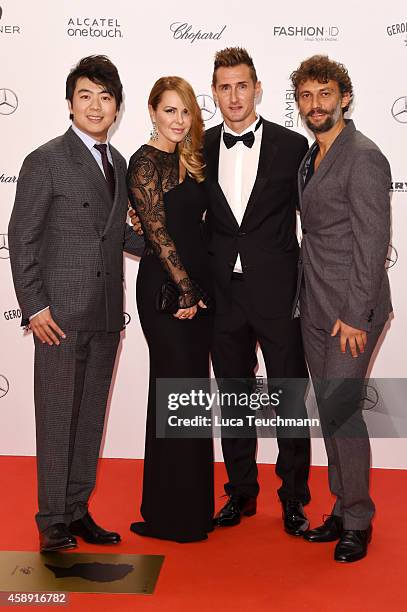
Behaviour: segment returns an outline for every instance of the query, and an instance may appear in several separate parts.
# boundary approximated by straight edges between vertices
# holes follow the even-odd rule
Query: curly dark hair
[[[293,72],[290,77],[295,93],[296,100],[298,100],[298,89],[301,84],[308,80],[316,80],[320,83],[326,83],[331,80],[337,82],[341,93],[349,93],[350,97],[349,104],[341,110],[345,113],[348,110],[353,98],[353,86],[346,67],[342,64],[329,59],[327,55],[314,55],[301,63],[298,69]]]

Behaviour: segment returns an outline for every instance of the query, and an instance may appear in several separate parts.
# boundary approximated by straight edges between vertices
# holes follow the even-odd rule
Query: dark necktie
[[[255,139],[254,132],[250,131],[242,135],[236,136],[227,132],[223,131],[223,139],[225,146],[229,149],[235,145],[239,141],[243,142],[248,148],[252,148]],[[262,122],[261,116],[255,127],[255,132],[259,128]]]
[[[115,188],[115,180],[114,171],[113,167],[108,158],[107,153],[107,144],[95,144],[94,146],[101,154],[103,167],[105,176],[112,198],[114,200]]]

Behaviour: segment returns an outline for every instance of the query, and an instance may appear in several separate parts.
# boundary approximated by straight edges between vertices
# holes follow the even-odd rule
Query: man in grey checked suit
[[[391,310],[390,291],[385,265],[390,235],[390,168],[387,160],[376,145],[355,128],[354,123],[342,117],[352,101],[352,83],[344,66],[324,56],[314,56],[303,62],[291,76],[301,117],[317,139],[303,161],[299,171],[300,204],[303,236],[299,268],[300,311],[305,352],[315,389],[328,458],[329,486],[336,499],[331,516],[320,526],[303,535],[310,542],[337,541],[334,559],[343,562],[357,561],[365,556],[371,536],[371,521],[375,508],[369,492],[370,449],[369,440],[360,405],[361,393],[371,357]]]
[[[108,395],[123,319],[123,249],[135,255],[142,255],[143,241],[127,224],[126,160],[107,141],[108,130],[116,119],[122,100],[122,86],[116,67],[104,56],[91,56],[81,60],[67,78],[66,93],[72,125],[67,132],[38,148],[25,159],[19,177],[15,202],[9,226],[10,255],[16,293],[25,319],[29,322],[34,335],[35,351],[34,386],[37,440],[38,494],[39,511],[36,516],[42,551],[76,547],[76,534],[88,542],[103,544],[119,543],[120,535],[100,528],[88,513],[88,499],[94,487]]]

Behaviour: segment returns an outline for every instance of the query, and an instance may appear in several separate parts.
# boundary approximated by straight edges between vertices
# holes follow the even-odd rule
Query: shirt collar
[[[72,124],[72,129],[76,134],[83,142],[87,148],[91,151],[93,148],[95,144],[107,144],[107,145],[109,149],[109,144],[107,140],[103,143],[100,142],[96,140],[81,130],[73,123]]]
[[[236,136],[240,136],[247,133],[251,131],[256,135],[255,129],[256,125],[259,120],[259,115],[256,114],[256,116],[255,121],[242,132],[239,134],[230,129],[224,121],[223,124],[223,130],[226,132]]]

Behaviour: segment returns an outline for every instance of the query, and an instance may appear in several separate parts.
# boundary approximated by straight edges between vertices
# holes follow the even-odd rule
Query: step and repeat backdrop
[[[299,120],[289,76],[304,58],[320,52],[346,64],[354,85],[355,98],[351,115],[359,129],[375,141],[387,156],[392,167],[392,234],[387,263],[390,278],[395,315],[386,333],[371,374],[377,378],[405,378],[407,373],[406,341],[407,335],[407,84],[405,78],[407,59],[407,16],[404,0],[376,5],[374,12],[368,0],[343,8],[328,4],[322,8],[297,0],[284,3],[209,0],[188,3],[108,1],[0,0],[0,339],[0,454],[35,455],[33,388],[33,342],[30,334],[24,334],[19,326],[21,315],[13,287],[9,258],[7,228],[13,204],[19,170],[25,156],[39,145],[64,132],[70,124],[65,99],[65,79],[72,66],[84,55],[104,53],[118,66],[125,90],[125,102],[110,139],[127,159],[148,138],[150,125],[146,102],[153,82],[161,76],[175,74],[188,79],[194,87],[207,128],[222,121],[210,93],[214,52],[227,46],[245,46],[252,55],[263,88],[257,111],[265,117],[307,135]],[[118,357],[103,448],[103,456],[138,458],[143,456],[148,373],[148,352],[138,319],[134,292],[138,261],[125,256],[125,329]],[[407,468],[406,439],[373,439],[373,465],[386,467]],[[258,461],[275,462],[276,440],[260,440]],[[313,440],[313,464],[326,463],[322,440]],[[407,399],[395,391],[383,399],[403,405]],[[373,405],[383,401],[378,380],[370,399]],[[25,222],[30,223],[29,206]],[[259,376],[263,373],[261,354]],[[217,441],[217,457],[221,458]]]

